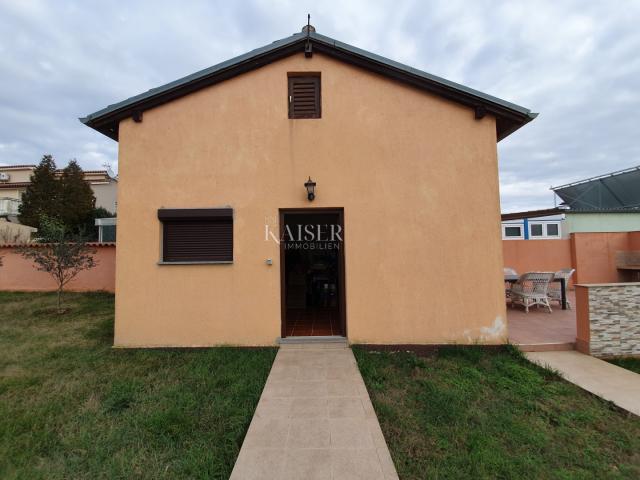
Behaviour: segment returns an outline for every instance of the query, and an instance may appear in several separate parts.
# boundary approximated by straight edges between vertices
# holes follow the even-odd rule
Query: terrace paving
[[[574,309],[562,310],[558,304],[553,302],[551,314],[545,309],[532,308],[527,314],[521,306],[507,306],[507,317],[509,341],[519,346],[524,351],[567,350],[572,350],[576,339],[575,293],[569,290],[568,298]]]

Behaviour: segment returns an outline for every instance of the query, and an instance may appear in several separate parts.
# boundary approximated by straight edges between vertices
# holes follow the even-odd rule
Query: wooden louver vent
[[[288,80],[289,82],[289,118],[321,118],[320,88],[320,77],[316,75],[312,76],[290,76]]]
[[[233,221],[231,209],[182,209],[176,210],[164,209],[158,211],[158,216],[163,224],[163,262],[231,262],[233,258]]]

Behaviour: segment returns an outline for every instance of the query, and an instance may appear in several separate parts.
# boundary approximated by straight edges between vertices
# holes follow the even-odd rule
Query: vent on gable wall
[[[288,79],[289,105],[289,118],[295,119],[314,118],[321,118],[320,87],[320,75],[306,75],[290,75]]]

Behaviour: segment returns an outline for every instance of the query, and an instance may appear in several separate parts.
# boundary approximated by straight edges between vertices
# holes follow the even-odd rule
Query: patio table
[[[567,310],[566,282],[565,278],[559,277],[553,277],[555,278],[551,281],[560,283],[561,289],[561,304],[562,310]],[[504,274],[504,281],[513,284],[520,278],[520,275],[514,274]]]

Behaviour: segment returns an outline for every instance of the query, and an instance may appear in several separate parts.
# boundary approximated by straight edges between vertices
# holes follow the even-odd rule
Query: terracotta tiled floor
[[[574,343],[576,336],[576,321],[575,310],[563,310],[555,301],[552,305],[552,313],[548,313],[545,309],[531,308],[528,314],[524,312],[524,308],[520,306],[507,306],[507,317],[510,342],[516,344],[525,344]],[[568,298],[575,309],[575,295],[574,291],[568,291]]]
[[[322,336],[341,335],[337,309],[333,308],[308,308],[304,309],[287,309],[287,336]]]

